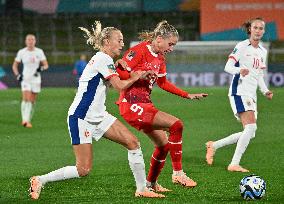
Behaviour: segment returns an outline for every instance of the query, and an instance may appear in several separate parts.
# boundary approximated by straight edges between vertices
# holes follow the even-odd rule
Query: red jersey
[[[166,74],[166,68],[165,57],[161,54],[157,54],[151,51],[150,42],[142,42],[137,45],[131,48],[127,51],[123,57],[123,60],[127,62],[128,65],[133,71],[142,70],[146,71],[151,70],[158,75],[150,80],[140,80],[136,81],[133,85],[126,90],[120,93],[120,101],[124,98],[130,103],[147,103],[151,102],[150,97],[151,92],[153,85],[157,80],[158,77],[164,77]]]

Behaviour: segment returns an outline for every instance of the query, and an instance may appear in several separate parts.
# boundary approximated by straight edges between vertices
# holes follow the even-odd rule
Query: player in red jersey
[[[179,36],[176,29],[165,21],[161,21],[154,30],[153,32],[146,32],[140,33],[140,38],[143,42],[131,48],[127,51],[122,59],[118,61],[119,65],[117,71],[122,79],[127,79],[129,76],[129,71],[144,70],[151,74],[149,80],[137,80],[132,86],[120,93],[120,97],[117,103],[119,106],[120,115],[132,126],[148,135],[155,145],[155,149],[152,155],[150,169],[147,178],[147,183],[148,187],[152,187],[155,191],[161,192],[170,191],[157,183],[158,177],[165,163],[166,155],[170,152],[173,170],[172,179],[173,183],[176,183],[186,187],[194,187],[198,184],[188,177],[184,172],[182,166],[182,139],[183,125],[182,121],[174,116],[159,110],[155,107],[151,101],[150,96],[153,84],[156,82],[159,87],[166,91],[184,98],[193,99],[199,99],[207,96],[208,94],[201,93],[197,94],[191,94],[178,88],[167,80],[166,75],[166,68],[165,55],[173,51],[174,47],[178,41]],[[166,135],[168,131],[169,136]]]

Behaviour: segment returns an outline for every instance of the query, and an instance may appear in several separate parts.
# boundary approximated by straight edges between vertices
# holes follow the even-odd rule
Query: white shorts
[[[241,96],[236,95],[232,96],[229,96],[229,99],[231,107],[233,111],[234,115],[237,119],[238,120],[240,120],[239,113],[245,112],[248,111],[254,111],[255,117],[257,120],[257,108],[256,101],[252,98],[248,96]]]
[[[39,93],[41,90],[41,83],[37,83],[31,82],[22,81],[21,84],[21,90],[24,91],[30,91],[34,93]]]
[[[92,139],[95,139],[97,142],[111,126],[115,121],[117,118],[106,112],[106,114],[101,122],[93,123],[83,120],[77,117],[72,115],[67,118],[68,127],[72,145],[84,144],[88,143],[92,144]]]

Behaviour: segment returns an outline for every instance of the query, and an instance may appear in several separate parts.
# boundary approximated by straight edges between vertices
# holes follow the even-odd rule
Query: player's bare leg
[[[214,155],[216,150],[215,149],[213,146],[213,141],[208,141],[206,144],[206,161],[208,165],[212,165],[213,163]]]
[[[241,159],[250,141],[250,139],[254,137],[257,129],[256,120],[255,115],[253,111],[246,111],[239,114],[243,125],[244,129],[241,136],[239,138],[235,152],[230,165],[227,167],[228,171],[241,172],[249,172],[249,170],[244,168],[239,165]]]
[[[144,161],[142,152],[137,138],[118,120],[116,120],[103,136],[106,138],[122,145],[126,148],[128,149],[128,155],[129,165],[132,172],[134,176],[136,184],[136,188],[135,197],[161,198],[165,197],[164,195],[156,193],[151,189],[147,187],[146,186],[145,164]]]
[[[185,187],[194,187],[198,184],[197,183],[187,176],[185,172],[183,171],[182,166],[182,141],[183,123],[177,118],[167,113],[160,111],[155,115],[153,122],[153,128],[155,129],[159,129],[166,130],[169,132],[169,136],[168,141],[170,154],[172,162],[173,171],[172,178],[172,182],[178,184],[179,184]]]
[[[33,93],[30,91],[23,91],[22,94],[21,112],[22,114],[22,124],[23,126],[28,128],[32,128],[31,120],[31,116],[33,105],[33,103],[35,99],[34,93]]]

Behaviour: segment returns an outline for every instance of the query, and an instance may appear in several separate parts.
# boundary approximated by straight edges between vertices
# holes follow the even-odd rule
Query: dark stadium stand
[[[167,13],[117,14],[113,15],[105,14],[98,14],[94,15],[84,14],[65,14],[47,15],[25,14],[18,16],[0,16],[0,25],[2,29],[0,33],[0,64],[5,65],[10,65],[12,63],[17,51],[24,46],[24,38],[26,34],[31,33],[35,34],[37,38],[37,46],[44,50],[48,58],[49,64],[71,64],[78,58],[80,54],[84,53],[91,57],[93,52],[91,47],[87,45],[82,33],[77,27],[81,26],[90,28],[91,24],[93,24],[95,20],[100,20],[104,26],[114,26],[120,28],[124,34],[125,48],[129,47],[129,42],[137,39],[137,33],[143,30],[151,29],[161,20],[166,19],[178,29],[180,33],[181,40],[199,40],[199,12],[171,12]]]

